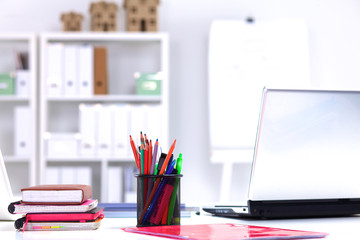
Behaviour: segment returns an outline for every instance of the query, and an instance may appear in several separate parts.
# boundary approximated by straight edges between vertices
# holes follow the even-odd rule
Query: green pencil
[[[167,221],[167,225],[170,225],[173,217],[174,210],[176,199],[179,182],[180,179],[176,179],[176,180],[173,191],[171,196],[170,201],[168,212]],[[179,176],[181,174],[182,162],[182,153],[180,153],[178,158],[177,159],[176,168],[178,172]]]

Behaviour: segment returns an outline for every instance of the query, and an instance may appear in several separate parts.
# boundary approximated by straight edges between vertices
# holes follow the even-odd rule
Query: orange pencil
[[[169,161],[172,154],[174,150],[176,142],[176,139],[175,139],[169,150],[169,151],[166,157],[162,167],[159,174],[160,175],[164,174]]]
[[[138,155],[135,144],[130,134],[130,142],[133,152],[136,164],[137,167],[140,172],[139,162]]]

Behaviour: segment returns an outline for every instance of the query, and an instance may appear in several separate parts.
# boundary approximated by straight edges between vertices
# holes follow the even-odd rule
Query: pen
[[[176,181],[173,192],[170,199],[169,208],[167,218],[167,224],[170,225],[171,223],[172,217],[173,219],[173,214],[176,200],[177,190],[179,182],[179,179],[176,179]],[[182,153],[180,153],[178,159],[177,157],[176,165],[175,169],[177,170],[177,174],[181,175],[182,161]]]
[[[157,166],[157,172],[159,176],[161,174],[159,174],[162,167],[166,158],[167,154],[163,153],[161,153],[160,156]]]
[[[157,171],[158,163],[156,163],[154,171],[154,175],[157,175]]]

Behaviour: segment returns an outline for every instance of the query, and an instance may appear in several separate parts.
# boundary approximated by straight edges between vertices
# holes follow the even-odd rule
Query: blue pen
[[[166,177],[159,186],[149,207],[145,214],[143,219],[142,224],[145,224],[148,220],[152,213],[156,204],[158,198],[160,194],[165,186],[167,182],[167,181]],[[173,160],[170,165],[167,169],[165,173],[166,174],[171,174],[174,169],[176,162],[177,161]]]

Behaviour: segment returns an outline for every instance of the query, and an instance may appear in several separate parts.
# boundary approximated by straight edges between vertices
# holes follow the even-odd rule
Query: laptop
[[[250,178],[247,203],[243,206],[237,205],[221,205],[209,207],[202,207],[204,211],[220,216],[231,217],[284,218],[334,216],[360,214],[360,91],[305,90],[271,89],[264,88]]]
[[[8,209],[9,203],[14,202],[12,190],[11,189],[9,180],[5,166],[1,150],[0,151],[0,190],[1,194],[0,201],[0,221],[16,220],[18,216],[9,213]]]

